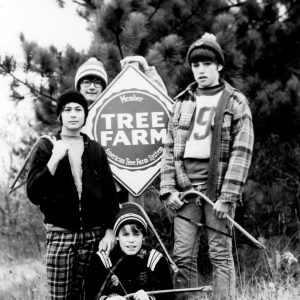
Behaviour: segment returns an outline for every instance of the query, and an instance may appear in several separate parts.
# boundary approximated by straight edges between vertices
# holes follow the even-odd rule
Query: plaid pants
[[[84,288],[85,278],[89,263],[93,252],[97,251],[99,242],[103,236],[103,229],[97,229],[83,232],[65,232],[49,230],[47,232],[47,251],[46,255],[47,271],[47,278],[50,297],[51,300],[57,299],[72,300],[84,300]]]

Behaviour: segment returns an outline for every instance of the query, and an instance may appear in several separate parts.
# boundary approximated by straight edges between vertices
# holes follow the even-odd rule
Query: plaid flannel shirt
[[[212,182],[215,190],[213,201],[219,199],[223,202],[235,202],[241,198],[243,185],[245,184],[251,160],[254,138],[251,112],[246,97],[223,80],[225,86],[219,102],[226,101],[227,103],[223,112],[222,123],[220,122],[221,135],[219,140],[212,140],[211,149],[218,147],[218,154],[217,161],[211,158],[209,164],[216,164],[216,174],[208,174],[208,182]],[[175,102],[171,116],[168,125],[168,129],[161,166],[160,199],[165,200],[171,192],[183,192],[195,189],[192,184],[185,171],[183,162],[185,146],[191,127],[191,123],[196,106],[196,100],[194,94],[197,84],[193,82],[186,90],[181,93],[175,98]],[[213,130],[219,125],[215,123]],[[209,165],[209,170],[213,167]]]

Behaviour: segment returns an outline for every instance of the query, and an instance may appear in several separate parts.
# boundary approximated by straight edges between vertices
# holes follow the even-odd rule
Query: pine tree
[[[255,219],[260,220],[263,234],[267,232],[268,217],[262,213],[263,209],[251,209],[260,205],[261,194],[266,201],[273,201],[274,219],[280,220],[282,226],[272,226],[273,234],[279,234],[288,218],[296,231],[296,215],[300,216],[299,201],[300,173],[299,169],[300,153],[299,147],[300,141],[299,127],[300,119],[300,61],[299,57],[300,49],[300,2],[295,0],[269,0],[265,1],[249,0],[244,1],[210,0],[82,0],[77,2],[79,15],[86,19],[94,35],[93,43],[87,53],[79,53],[70,46],[62,53],[53,47],[43,48],[21,36],[26,62],[24,70],[28,75],[34,73],[40,77],[40,85],[32,84],[26,80],[36,98],[35,106],[38,119],[52,127],[55,121],[55,99],[57,94],[73,85],[74,75],[78,66],[90,56],[94,56],[103,61],[110,81],[120,72],[119,60],[128,55],[144,55],[150,65],[154,65],[164,80],[170,96],[174,96],[186,87],[194,78],[186,61],[186,53],[190,44],[206,32],[215,34],[225,53],[226,65],[222,77],[243,92],[249,100],[253,116],[255,131],[255,150],[246,193],[244,213]],[[0,70],[13,75],[16,63],[12,57],[1,59]],[[271,193],[275,182],[280,191],[289,199],[284,203],[279,193]],[[64,6],[65,0],[56,0],[60,7]],[[249,191],[248,186],[255,186],[255,191]],[[18,101],[22,101],[22,95],[18,95]],[[278,217],[284,211],[285,217]],[[282,209],[285,205],[290,209]]]
[[[295,220],[295,210],[300,215],[298,194],[300,174],[299,169],[283,162],[292,161],[299,162],[299,123],[300,119],[299,108],[300,103],[299,98],[300,88],[299,81],[300,59],[299,23],[298,18],[300,6],[294,1],[270,1],[258,2],[254,0],[242,1],[131,1],[113,0],[100,5],[94,10],[95,21],[94,25],[95,41],[92,51],[103,61],[112,79],[120,71],[119,60],[127,55],[137,54],[144,55],[151,64],[155,65],[164,79],[170,96],[174,96],[192,81],[192,75],[185,58],[189,45],[207,31],[215,34],[225,53],[226,63],[225,71],[222,75],[225,79],[245,93],[249,100],[253,115],[256,141],[253,162],[249,178],[258,182],[267,199],[267,195],[274,187],[274,181],[282,182],[280,189],[289,196],[288,210],[280,210],[293,213],[287,217]],[[276,208],[284,206],[279,195],[277,200],[273,198]],[[270,168],[262,169],[261,166],[273,165],[277,172],[272,172]],[[262,214],[262,228],[266,227],[264,223],[268,219]],[[269,151],[271,144],[277,154]],[[278,217],[279,211],[273,219],[286,220]],[[244,198],[250,203],[249,195]],[[275,226],[273,234],[279,227]]]

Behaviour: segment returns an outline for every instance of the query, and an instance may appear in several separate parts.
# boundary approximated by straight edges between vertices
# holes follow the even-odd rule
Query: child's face
[[[103,87],[101,79],[97,78],[99,77],[92,76],[88,76],[90,77],[86,77],[81,81],[80,86],[80,91],[85,97],[89,103],[90,104],[97,100],[97,99],[100,95],[102,93]]]
[[[143,240],[143,235],[141,231],[136,230],[132,230],[132,227],[128,224],[121,228],[118,234],[119,244],[122,251],[127,255],[136,255],[140,250],[142,246]]]
[[[84,124],[85,120],[85,114],[84,109],[80,104],[73,102],[71,102],[66,104],[61,113],[61,115],[62,123],[65,128],[66,129],[70,131],[76,131],[81,129]]]
[[[213,86],[218,84],[219,82],[219,72],[222,68],[222,66],[217,64],[213,62],[208,61],[204,62],[200,61],[199,62],[193,63],[191,65],[194,77],[197,82],[199,87],[201,88],[205,88]]]

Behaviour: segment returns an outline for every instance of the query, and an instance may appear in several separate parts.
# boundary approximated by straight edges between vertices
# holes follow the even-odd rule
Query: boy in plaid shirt
[[[223,52],[214,35],[206,34],[200,39],[193,43],[188,50],[187,59],[192,69],[195,80],[181,93],[175,98],[175,102],[168,126],[168,130],[161,170],[161,185],[160,196],[166,206],[173,210],[178,214],[198,222],[203,218],[207,226],[216,229],[216,231],[208,229],[209,258],[213,266],[213,300],[232,299],[234,295],[235,283],[235,271],[232,253],[232,242],[230,237],[219,232],[231,233],[231,227],[225,216],[234,216],[236,203],[240,200],[243,186],[246,180],[251,160],[254,136],[251,113],[245,96],[220,78],[220,72],[225,64]],[[175,288],[198,287],[197,259],[200,240],[200,231],[198,227],[180,218],[175,216],[174,221],[174,234],[175,240],[173,253],[175,261],[180,270],[175,276]],[[191,199],[187,206],[180,199],[180,193],[193,190],[204,192],[215,203],[213,208],[198,199]],[[181,299],[200,299],[196,292],[186,295],[179,295]]]

